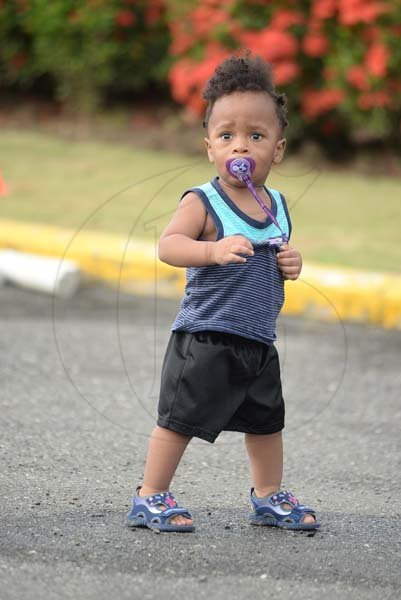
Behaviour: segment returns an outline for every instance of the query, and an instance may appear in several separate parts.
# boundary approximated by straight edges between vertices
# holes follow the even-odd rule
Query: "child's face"
[[[231,187],[241,187],[245,185],[227,172],[226,161],[231,158],[248,157],[253,158],[256,164],[255,170],[252,175],[252,179],[255,185],[263,185],[269,172],[272,163],[279,163],[282,159],[287,141],[282,136],[280,126],[273,99],[265,92],[251,91],[247,92],[235,92],[221,97],[214,104],[208,123],[208,135],[205,139],[209,160],[215,164],[218,175],[222,181]]]

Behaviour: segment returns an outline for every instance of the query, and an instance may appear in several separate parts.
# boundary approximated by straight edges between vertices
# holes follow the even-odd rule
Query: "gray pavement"
[[[243,598],[281,594],[290,599],[383,599],[400,597],[401,589],[401,477],[400,332],[355,325],[281,317],[278,330],[287,418],[284,434],[285,457],[283,486],[317,509],[322,526],[316,535],[247,525],[248,497],[251,482],[248,463],[241,433],[223,432],[213,445],[193,438],[170,486],[178,501],[193,513],[196,531],[190,534],[157,534],[145,529],[129,530],[123,526],[135,485],[141,480],[149,435],[154,428],[162,360],[178,302],[126,296],[101,287],[84,289],[69,303],[7,287],[0,288],[0,367],[1,378],[0,449],[1,453],[0,600],[40,598],[86,599],[127,598]]]

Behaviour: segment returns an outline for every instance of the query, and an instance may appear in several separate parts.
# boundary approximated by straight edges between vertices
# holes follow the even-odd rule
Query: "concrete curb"
[[[121,236],[100,232],[71,230],[53,226],[8,220],[0,220],[0,247],[76,261],[88,280],[101,280],[113,286],[119,285],[122,290],[130,293],[180,299],[185,285],[185,269],[172,267],[158,260],[157,247],[146,240],[127,240]],[[326,320],[346,320],[379,325],[384,327],[401,329],[401,275],[389,273],[362,271],[319,264],[306,263],[299,280],[286,282],[286,300],[283,312],[287,314],[303,315]]]

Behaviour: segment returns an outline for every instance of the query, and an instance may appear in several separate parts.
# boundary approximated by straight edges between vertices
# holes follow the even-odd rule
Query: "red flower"
[[[119,26],[124,27],[128,27],[132,25],[136,22],[136,17],[131,11],[127,10],[122,10],[117,13],[116,18],[116,22]]]
[[[184,21],[180,20],[181,21],[171,21],[169,26],[170,28],[172,39],[172,43],[170,46],[170,53],[174,56],[185,53],[192,46],[194,42],[194,37],[186,30]]]
[[[201,114],[205,106],[205,102],[202,98],[202,90],[207,81],[213,74],[216,66],[233,53],[225,49],[216,42],[208,45],[206,49],[206,57],[200,64],[188,59],[184,59],[177,62],[170,71],[169,78],[171,85],[172,95],[178,102],[186,104],[195,114]]]
[[[365,42],[370,43],[378,41],[380,36],[380,30],[378,27],[372,26],[370,27],[366,27],[363,32],[361,32],[362,37]]]
[[[386,75],[389,56],[389,52],[387,48],[384,44],[380,43],[374,43],[368,50],[365,56],[365,64],[368,72],[372,75],[379,77],[383,77]]]
[[[301,24],[305,23],[305,18],[300,12],[291,10],[279,9],[273,16],[269,24],[272,29],[281,30],[285,30],[294,25]]]
[[[326,36],[321,33],[313,33],[308,35],[303,39],[302,46],[305,54],[312,57],[317,57],[322,56],[327,53],[328,49],[328,42]]]
[[[148,26],[152,26],[158,22],[163,14],[164,10],[164,2],[161,0],[153,0],[147,3],[146,11],[145,16],[145,21]]]
[[[391,12],[392,8],[384,3],[377,2],[373,2],[373,3],[365,5],[363,10],[361,16],[360,20],[367,23],[371,23],[375,22],[380,15],[386,13]]]
[[[185,103],[187,99],[188,93],[188,83],[189,79],[192,69],[192,62],[186,59],[182,59],[174,64],[170,70],[168,77],[172,87],[171,86],[172,95],[178,102]]]
[[[361,110],[368,110],[375,107],[387,107],[391,106],[391,98],[387,91],[381,90],[382,91],[369,92],[365,92],[361,94],[358,100],[358,105]]]
[[[281,59],[293,58],[298,53],[298,41],[291,33],[273,30],[267,28],[258,32],[244,32],[241,36],[240,40],[242,44],[246,46],[253,52],[260,55],[268,61],[274,62]]]
[[[357,89],[361,91],[365,91],[369,90],[370,86],[368,75],[365,69],[362,65],[355,65],[347,71],[346,77],[347,81]]]
[[[343,25],[354,25],[360,22],[371,23],[375,22],[378,16],[391,11],[392,10],[388,3],[378,2],[374,0],[339,0],[339,22]]]
[[[234,20],[230,20],[227,25],[228,25],[228,31],[231,36],[236,39],[240,39],[244,31],[240,23]]]
[[[334,16],[337,9],[338,0],[313,0],[312,7],[311,11],[312,17],[319,19],[325,19],[330,18]]]
[[[197,38],[206,36],[216,28],[216,26],[226,23],[229,18],[229,16],[226,11],[220,8],[210,7],[200,5],[191,12],[190,17],[194,34]]]
[[[338,106],[344,98],[345,94],[343,90],[335,89],[313,90],[310,89],[305,91],[302,98],[301,111],[305,118],[311,120],[324,113],[328,112]]]
[[[279,61],[275,63],[273,70],[274,79],[275,85],[286,85],[290,83],[300,75],[301,70],[298,64],[293,61],[286,60],[282,61]]]

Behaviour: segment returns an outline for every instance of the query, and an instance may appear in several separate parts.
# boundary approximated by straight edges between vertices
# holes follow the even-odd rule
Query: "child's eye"
[[[254,140],[259,140],[263,138],[262,134],[258,133],[257,134],[256,132],[251,134],[251,138]]]
[[[231,139],[232,135],[229,133],[223,133],[219,136],[224,140],[228,140]]]

